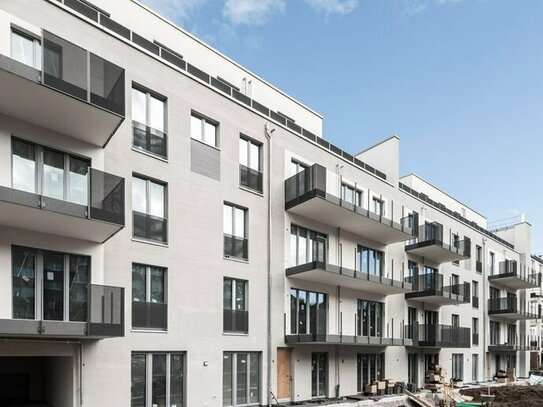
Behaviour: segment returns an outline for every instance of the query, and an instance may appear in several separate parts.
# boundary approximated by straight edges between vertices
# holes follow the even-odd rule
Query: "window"
[[[479,303],[478,284],[479,284],[477,281],[473,280],[472,283],[472,304],[473,308],[479,308]]]
[[[359,394],[365,392],[365,386],[373,383],[378,380],[382,380],[384,377],[384,353],[373,354],[375,353],[368,354],[364,353],[357,355],[357,390]]]
[[[346,202],[350,203],[353,205],[361,207],[362,206],[363,192],[347,184],[342,183],[341,190],[341,199]]]
[[[88,201],[90,162],[88,160],[13,138],[12,143],[12,187],[16,189],[82,205],[88,205]]]
[[[516,345],[517,343],[516,325],[514,324],[507,324],[507,344],[510,345]]]
[[[163,158],[167,158],[167,139],[165,127],[166,123],[166,99],[133,86],[132,91],[132,113],[133,135],[133,146],[137,148],[159,156]]]
[[[327,302],[327,294],[296,289],[292,288],[290,292],[290,310],[291,334],[326,334]]]
[[[246,260],[248,260],[248,241],[247,237],[248,231],[247,219],[248,215],[248,210],[240,207],[225,203],[223,207],[223,221],[224,243],[224,256],[228,258],[236,258]]]
[[[297,174],[309,168],[309,166],[300,162],[296,160],[292,159],[291,162],[290,168],[291,170],[290,174],[293,175]]]
[[[315,261],[323,263],[326,263],[327,235],[295,225],[291,225],[290,244],[290,265],[293,266],[306,264]]]
[[[136,352],[132,353],[131,370],[131,407],[152,407],[156,406],[167,407],[180,407],[184,406],[185,371],[185,358],[183,353],[140,353]]]
[[[380,216],[385,216],[385,201],[379,198],[375,197],[373,199],[373,207],[371,208],[373,212],[374,213]]]
[[[355,263],[356,271],[372,275],[383,276],[383,253],[379,251],[372,249],[367,248],[359,245],[357,248]]]
[[[90,278],[90,258],[86,256],[80,256],[16,246],[12,246],[12,291],[13,307],[12,314],[14,319],[29,319],[83,322],[87,322],[88,298],[88,286]]]
[[[11,37],[11,58],[25,64],[41,71],[41,45],[40,40],[16,30],[12,30]]]
[[[463,354],[452,354],[452,379],[456,379],[463,380]]]
[[[460,325],[460,316],[457,314],[452,314],[451,317],[451,325],[454,327],[459,327]]]
[[[211,121],[205,118],[198,116],[193,113],[191,116],[191,138],[202,142],[206,144],[214,147],[218,147],[218,124]]]
[[[328,373],[328,354],[324,352],[312,352],[312,366],[311,377],[312,393],[312,397],[327,397]]]
[[[262,162],[261,151],[262,144],[242,136],[239,141],[240,167],[240,185],[254,190],[258,192],[263,192]]]
[[[132,328],[139,328],[162,329],[167,329],[166,268],[158,267],[134,263],[132,266]]]
[[[479,343],[479,319],[477,318],[472,318],[472,344],[474,345],[478,345]]]
[[[358,299],[357,326],[357,335],[361,336],[382,337],[383,331],[382,333],[383,324],[384,304],[379,302]]]
[[[240,406],[259,405],[260,397],[260,353],[230,352],[225,352],[223,356],[223,406]]]
[[[495,273],[495,253],[491,252],[489,252],[489,273],[490,275],[494,275]]]
[[[160,183],[155,181],[137,176],[132,177],[132,194],[133,226],[133,237],[165,243],[167,242],[166,198],[166,185]]]
[[[239,332],[248,333],[247,285],[248,285],[247,281],[228,278],[225,278],[223,285],[223,330],[226,332]]]
[[[408,356],[408,383],[413,384],[417,387],[418,377],[418,354],[414,353],[409,353]]]
[[[496,321],[489,321],[490,339],[490,345],[496,345],[500,344],[500,323]]]
[[[413,284],[415,276],[418,275],[418,268],[417,263],[409,260],[406,274],[405,279],[406,282]]]
[[[477,382],[478,380],[478,354],[472,354],[472,382]]]
[[[476,272],[482,273],[482,247],[477,245],[476,246]]]
[[[420,287],[413,287],[419,291],[425,291],[437,289],[441,289],[441,281],[440,276],[436,268],[431,267],[424,265],[424,274],[418,279],[417,283]]]

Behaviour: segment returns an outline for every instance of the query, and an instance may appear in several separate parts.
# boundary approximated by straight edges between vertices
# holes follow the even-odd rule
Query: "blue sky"
[[[150,5],[229,56],[324,115],[324,138],[353,153],[395,133],[401,138],[401,173],[415,172],[493,220],[524,213],[533,226],[533,252],[543,254],[543,216],[540,187],[543,150],[543,1],[537,0],[144,0]]]

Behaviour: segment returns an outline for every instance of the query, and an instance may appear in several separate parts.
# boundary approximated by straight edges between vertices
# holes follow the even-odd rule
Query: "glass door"
[[[327,392],[326,388],[327,384],[327,373],[328,368],[327,359],[327,353],[317,352],[319,353],[312,353],[312,397],[327,397]]]
[[[64,320],[64,255],[52,252],[44,252],[43,257],[43,320]]]

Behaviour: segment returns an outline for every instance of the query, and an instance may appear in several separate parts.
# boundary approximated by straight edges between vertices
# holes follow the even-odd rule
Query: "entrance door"
[[[278,348],[277,351],[277,399],[291,399],[291,369],[290,367],[291,353],[290,349]]]
[[[319,352],[317,353],[312,353],[312,397],[326,397],[327,395],[326,386],[327,388],[328,365],[327,361],[328,357],[327,353]]]

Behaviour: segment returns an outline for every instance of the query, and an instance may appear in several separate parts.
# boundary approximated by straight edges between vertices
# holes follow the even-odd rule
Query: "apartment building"
[[[54,406],[246,406],[360,394],[375,380],[389,378],[415,388],[423,387],[426,369],[436,362],[446,367],[450,376],[470,382],[491,379],[501,368],[516,367],[519,377],[528,374],[531,351],[539,352],[539,332],[530,332],[531,323],[540,317],[539,307],[530,302],[530,292],[540,287],[541,262],[532,256],[530,225],[525,222],[489,232],[485,217],[414,174],[399,175],[399,139],[394,136],[353,156],[323,139],[322,116],[134,0],[4,0],[0,7],[0,404],[39,401]]]

